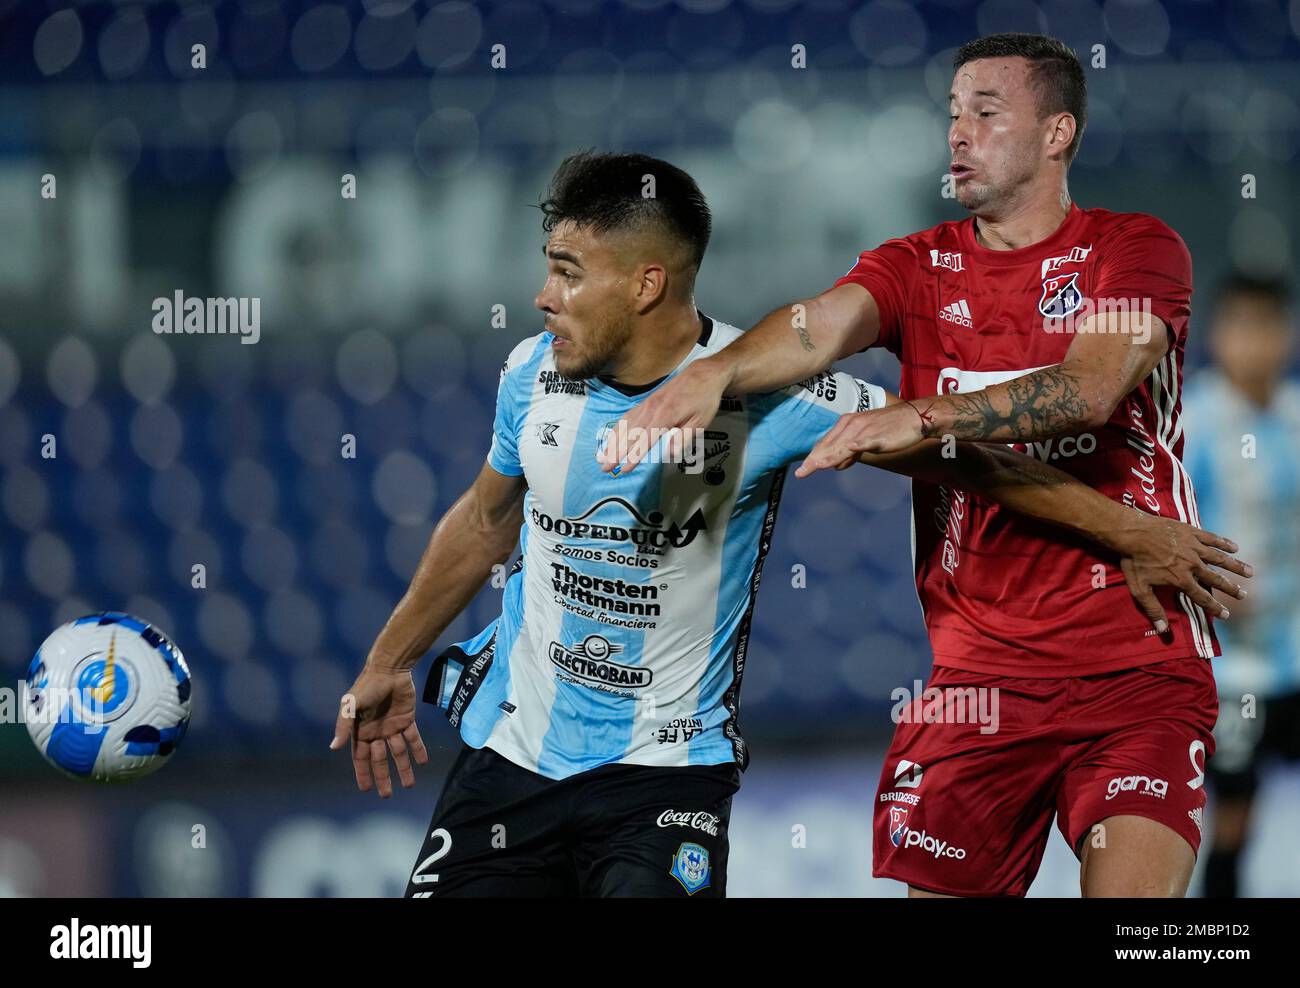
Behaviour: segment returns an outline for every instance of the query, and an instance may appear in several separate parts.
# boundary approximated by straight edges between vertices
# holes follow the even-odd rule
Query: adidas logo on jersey
[[[973,328],[971,314],[966,300],[962,299],[942,307],[939,311],[939,318],[960,325],[966,328]]]

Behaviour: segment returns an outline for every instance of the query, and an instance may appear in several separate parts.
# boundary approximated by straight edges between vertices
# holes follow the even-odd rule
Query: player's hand
[[[917,408],[909,402],[901,402],[878,409],[842,415],[830,431],[823,436],[795,472],[796,477],[802,478],[825,468],[845,469],[855,464],[860,453],[887,453],[905,450],[924,438],[922,430],[923,420]]]
[[[1121,554],[1121,568],[1130,592],[1159,633],[1167,632],[1168,624],[1164,608],[1155,595],[1152,587],[1164,585],[1176,588],[1209,613],[1220,618],[1229,618],[1229,611],[1214,597],[1212,590],[1236,599],[1245,599],[1246,589],[1210,567],[1217,567],[1247,579],[1253,575],[1252,566],[1228,554],[1238,552],[1237,544],[1219,535],[1175,520],[1133,510],[1133,522],[1114,536],[1114,542]]]
[[[631,471],[647,454],[657,440],[670,429],[683,430],[668,440],[675,448],[693,429],[706,427],[716,418],[722,397],[731,380],[730,365],[716,357],[697,359],[630,411],[611,429],[597,456],[604,472],[619,474]]]
[[[415,721],[416,691],[410,670],[389,670],[366,666],[342,700],[330,750],[338,750],[350,736],[354,771],[359,789],[365,793],[376,787],[381,798],[388,798],[393,794],[387,756],[392,755],[403,788],[409,788],[416,784],[410,756],[419,764],[427,763],[428,754]]]

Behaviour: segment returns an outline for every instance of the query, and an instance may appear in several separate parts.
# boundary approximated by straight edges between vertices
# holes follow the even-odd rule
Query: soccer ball
[[[191,713],[191,676],[181,652],[162,633],[139,619],[123,613],[104,612],[77,619],[56,629],[36,651],[23,682],[23,710],[28,731],[40,754],[60,771],[74,778],[104,782],[128,781],[149,774],[168,761],[185,734]]]

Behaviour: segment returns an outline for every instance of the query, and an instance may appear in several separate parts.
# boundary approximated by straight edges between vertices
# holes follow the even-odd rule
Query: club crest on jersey
[[[908,815],[908,808],[892,805],[889,808],[889,833],[892,844],[897,847],[901,845],[907,828],[906,823]]]
[[[1083,305],[1083,296],[1077,286],[1079,271],[1068,274],[1044,279],[1042,295],[1038,304],[1039,313],[1046,318],[1063,318],[1077,311]]]
[[[688,894],[692,895],[699,890],[708,886],[710,882],[710,867],[708,850],[699,844],[691,842],[683,842],[678,849],[669,873],[681,884]]]

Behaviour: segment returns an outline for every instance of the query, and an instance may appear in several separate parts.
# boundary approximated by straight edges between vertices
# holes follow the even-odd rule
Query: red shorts
[[[1077,855],[1094,825],[1113,815],[1135,815],[1155,820],[1178,832],[1197,852],[1205,803],[1205,765],[1213,750],[1218,698],[1210,663],[1204,659],[1184,657],[1102,675],[1062,679],[1026,679],[983,674],[936,666],[923,694],[895,711],[898,725],[884,765],[875,806],[873,873],[931,891],[966,896],[1024,896],[1038,871],[1056,813],[1059,829]]]

